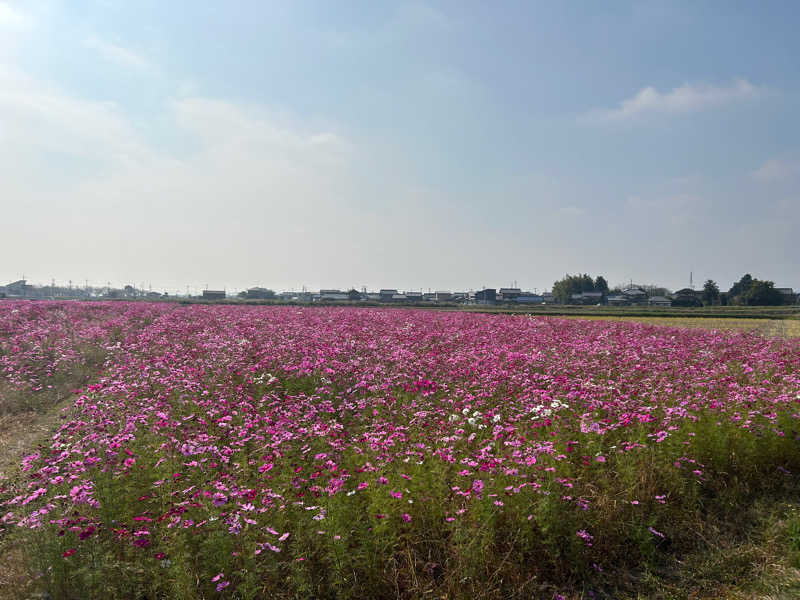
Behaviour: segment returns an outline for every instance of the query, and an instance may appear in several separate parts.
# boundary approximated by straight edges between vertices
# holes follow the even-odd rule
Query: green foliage
[[[604,277],[598,276],[594,281],[588,274],[576,275],[570,275],[566,274],[564,278],[554,283],[552,292],[557,301],[561,303],[566,303],[570,300],[571,295],[584,292],[593,292],[597,291],[607,293],[608,289],[608,285]]]
[[[743,275],[741,279],[737,282],[735,282],[728,292],[727,296],[733,304],[735,299],[746,291],[751,286],[753,279],[750,273]]]
[[[594,283],[594,291],[601,292],[605,294],[609,293],[609,288],[608,284],[606,280],[603,276],[596,276]]]
[[[738,304],[750,306],[777,306],[784,303],[784,298],[782,294],[774,288],[774,284],[772,281],[760,280],[753,278],[750,274],[746,274],[737,282],[732,286],[727,295],[727,301],[731,304]]]
[[[701,299],[705,305],[715,305],[720,303],[720,291],[718,285],[713,280],[709,279],[704,284]]]
[[[743,293],[741,297],[744,304],[752,306],[775,306],[783,304],[783,297],[781,293],[774,288],[774,283],[770,281],[754,280],[746,292]]]
[[[223,571],[243,598],[371,598],[418,597],[427,589],[450,598],[552,595],[553,590],[591,590],[610,597],[633,598],[647,582],[655,588],[673,583],[668,574],[684,557],[709,551],[708,523],[716,523],[721,535],[743,536],[752,525],[743,515],[761,499],[796,493],[799,488],[800,452],[796,438],[765,429],[762,434],[746,430],[710,411],[658,443],[647,437],[645,428],[600,436],[588,432],[562,448],[558,472],[569,475],[570,487],[547,473],[548,456],[543,458],[539,489],[485,497],[451,522],[444,520],[463,507],[452,486],[470,487],[472,481],[458,476],[459,465],[402,463],[383,473],[391,482],[403,481],[408,491],[402,500],[390,498],[387,486],[373,484],[354,495],[320,496],[312,501],[326,510],[324,521],[310,521],[304,509],[287,503],[286,510],[269,514],[269,522],[276,530],[293,532],[282,552],[254,552],[262,538],[257,527],[245,527],[238,536],[231,536],[222,518],[199,529],[177,526],[145,548],[134,548],[110,535],[116,523],[143,514],[155,515],[184,484],[147,485],[154,479],[165,479],[181,465],[182,456],[172,457],[158,468],[146,466],[125,476],[95,473],[98,499],[107,507],[103,533],[80,542],[73,531],[59,537],[52,526],[24,533],[33,552],[33,571],[46,574],[43,582],[52,598],[144,597],[197,599],[217,596],[210,578]],[[787,544],[800,551],[800,517],[787,520]],[[353,472],[363,463],[356,453],[342,457],[341,466]],[[155,456],[145,440],[133,450],[137,456]],[[499,491],[519,481],[497,479],[490,489]],[[407,523],[397,517],[397,503],[402,503],[412,519]],[[564,495],[587,500],[586,507],[563,500]],[[790,430],[789,419],[774,424],[774,431]],[[696,462],[682,461],[689,449]],[[79,548],[75,556],[62,557],[71,548]],[[609,464],[600,465],[595,456],[603,456]],[[191,508],[180,517],[192,519]],[[502,511],[493,501],[503,500]]]

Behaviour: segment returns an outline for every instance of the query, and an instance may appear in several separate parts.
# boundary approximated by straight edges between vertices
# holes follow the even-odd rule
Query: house
[[[595,305],[603,303],[603,292],[581,292],[583,293],[572,294],[570,298],[570,303],[575,304]]]
[[[490,288],[486,288],[475,293],[474,297],[476,304],[494,304],[496,301],[496,289]]]
[[[701,296],[702,292],[687,288],[676,291],[672,296],[672,306],[687,307],[697,307],[702,306]]]
[[[435,291],[435,302],[447,302],[451,300],[453,295],[450,291]]]
[[[341,290],[330,289],[326,290],[320,290],[318,297],[318,300],[327,302],[330,301],[344,301],[349,300],[349,295]]]
[[[583,292],[582,295],[585,303],[594,305],[603,303],[603,299],[604,295],[603,292],[596,292]]]
[[[646,291],[637,287],[630,287],[621,292],[627,299],[630,305],[637,306],[647,305],[648,295]]]
[[[666,297],[662,296],[653,296],[648,299],[648,306],[659,306],[668,307],[672,305],[672,300]]]
[[[784,299],[784,304],[795,304],[798,300],[798,294],[796,294],[792,288],[774,288],[781,293]]]
[[[0,291],[3,291],[7,297],[26,296],[33,288],[33,286],[27,284],[25,278],[8,284],[4,288],[0,288]]]
[[[510,302],[523,294],[520,288],[500,288],[499,293],[498,291],[499,299],[503,302]]]
[[[397,289],[380,289],[379,293],[380,301],[387,302],[391,302],[393,296],[399,293]]]
[[[545,304],[551,304],[555,303],[555,299],[554,295],[550,292],[543,292],[541,296],[542,296],[543,302]]]
[[[246,292],[246,299],[269,299],[275,297],[275,293],[271,290],[265,288],[259,287],[249,288]]]
[[[223,290],[203,290],[202,294],[202,298],[206,300],[222,300],[226,298],[226,292]]]
[[[412,302],[421,302],[423,299],[423,292],[407,291],[405,294],[407,301]]]
[[[607,301],[608,305],[613,306],[627,306],[631,303],[630,299],[626,296],[622,294],[614,294],[607,297]]]
[[[544,301],[543,296],[527,292],[526,291],[523,295],[518,296],[515,300],[516,303],[521,304],[542,304]]]
[[[397,293],[392,296],[391,301],[397,303],[402,303],[407,301],[407,294]]]

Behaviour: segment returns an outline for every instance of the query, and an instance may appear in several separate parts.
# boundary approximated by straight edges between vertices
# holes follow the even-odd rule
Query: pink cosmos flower
[[[576,532],[576,536],[584,540],[587,546],[592,546],[593,536],[585,530],[581,529]]]

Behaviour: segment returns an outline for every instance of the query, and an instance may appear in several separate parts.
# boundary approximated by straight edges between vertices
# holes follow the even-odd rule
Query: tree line
[[[774,282],[755,278],[748,273],[744,275],[726,292],[721,291],[718,284],[713,280],[709,279],[705,281],[702,290],[697,291],[697,302],[706,305],[729,305],[770,306],[794,303],[796,296],[784,294],[775,287]],[[594,278],[585,274],[567,275],[553,284],[552,292],[556,300],[561,303],[568,303],[573,294],[578,294],[588,292],[601,292],[604,297],[608,295],[610,290],[606,279],[599,275]],[[665,288],[656,286],[642,286],[649,295],[669,295],[669,291]],[[618,286],[612,291],[622,291]]]
[[[774,306],[794,302],[794,297],[788,297],[775,288],[774,282],[753,278],[749,273],[744,275],[725,293],[720,291],[716,282],[710,279],[705,282],[701,294],[701,299],[705,305],[737,305],[760,306]]]

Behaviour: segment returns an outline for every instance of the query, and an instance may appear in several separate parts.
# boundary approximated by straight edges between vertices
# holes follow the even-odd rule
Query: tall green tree
[[[719,304],[720,298],[720,291],[718,285],[713,280],[709,279],[704,284],[703,290],[701,296],[701,298],[704,304],[709,305]]]
[[[587,274],[581,274],[571,275],[567,274],[564,278],[554,283],[552,292],[558,302],[563,303],[567,303],[572,295],[577,293],[598,291],[606,293],[608,289],[607,281],[601,276],[594,280]],[[597,282],[598,280],[605,285],[605,289],[597,289]]]
[[[594,291],[598,292],[602,292],[603,294],[607,294],[609,290],[608,284],[606,280],[603,276],[598,275],[595,279],[594,284]]]
[[[783,304],[783,296],[779,291],[775,289],[773,281],[766,281],[754,279],[748,289],[741,296],[744,304],[754,306],[773,306]]]
[[[733,285],[728,292],[727,299],[729,304],[738,304],[743,303],[742,295],[749,289],[752,284],[753,280],[752,276],[748,273],[748,274],[743,275],[741,279],[735,283]]]

